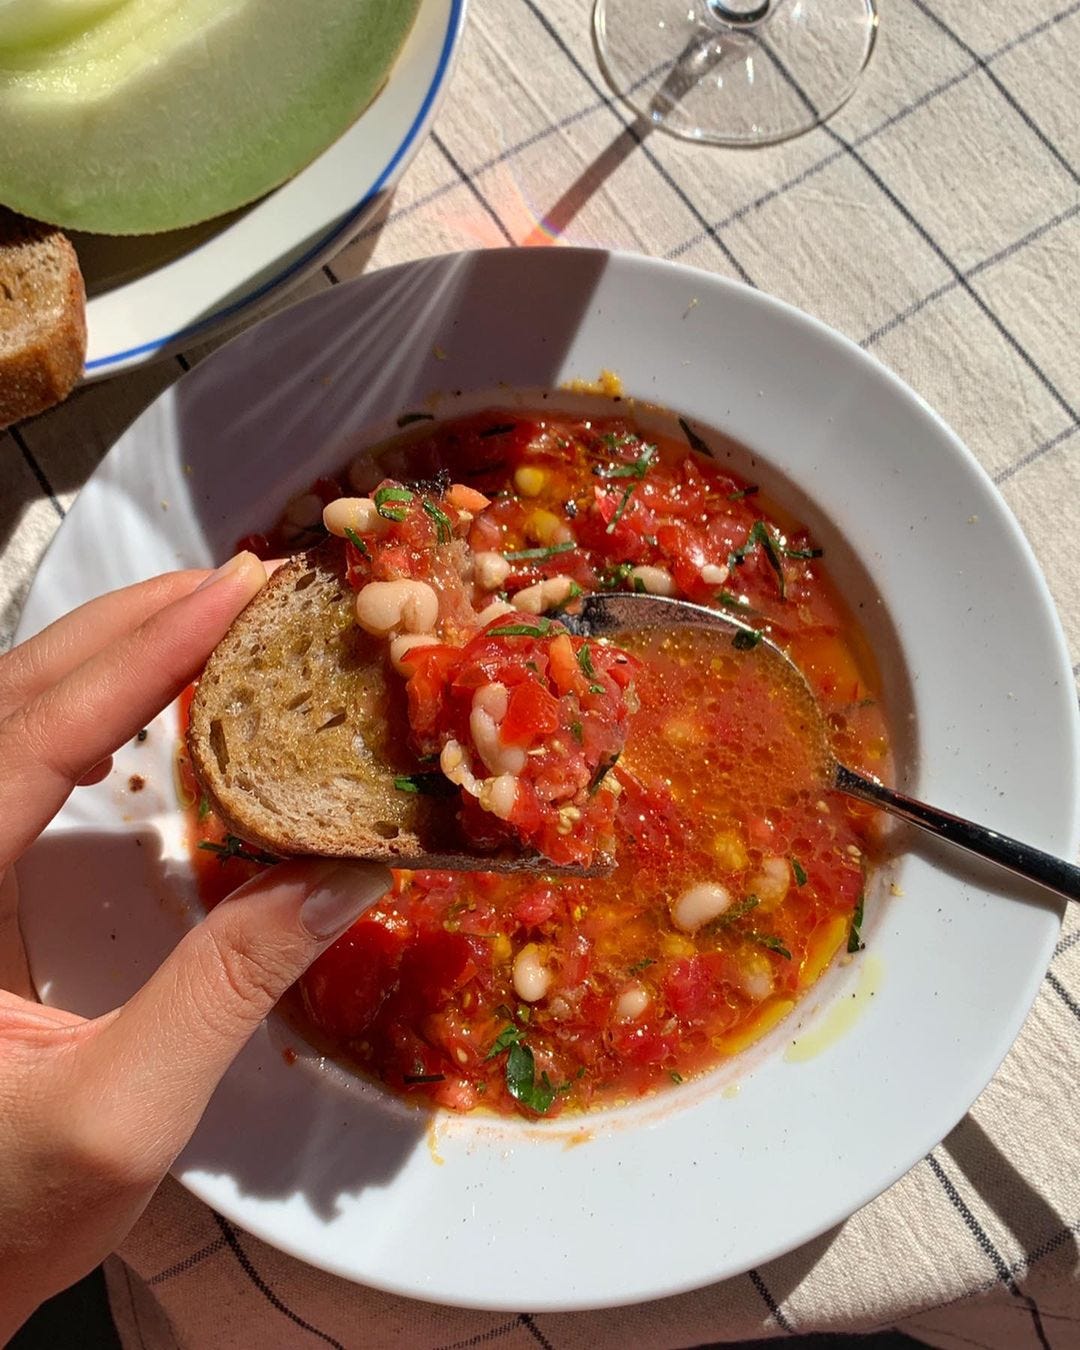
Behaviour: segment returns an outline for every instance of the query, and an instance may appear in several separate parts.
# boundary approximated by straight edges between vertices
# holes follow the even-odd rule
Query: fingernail
[[[321,941],[338,935],[384,895],[392,886],[392,876],[387,868],[376,863],[341,862],[328,864],[314,888],[303,901],[300,912],[300,924],[311,936]]]
[[[251,551],[243,551],[233,557],[206,577],[195,590],[200,591],[206,589],[245,570],[249,570],[254,580],[258,577],[260,586],[266,577],[261,563]]]

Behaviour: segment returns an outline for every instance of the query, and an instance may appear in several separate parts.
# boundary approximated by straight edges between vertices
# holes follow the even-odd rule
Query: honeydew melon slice
[[[150,233],[190,225],[248,203],[290,177],[330,144],[376,95],[415,18],[421,0],[0,0],[0,204],[61,227],[114,234]]]

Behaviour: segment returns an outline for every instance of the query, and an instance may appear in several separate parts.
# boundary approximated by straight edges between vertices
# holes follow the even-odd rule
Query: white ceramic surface
[[[245,314],[303,278],[341,247],[397,182],[423,142],[445,94],[465,20],[466,0],[422,0],[416,21],[384,87],[364,113],[325,152],[288,182],[255,204],[220,221],[169,235],[115,239],[86,235],[75,236],[89,291],[86,378],[94,379],[152,360],[239,321]]]
[[[725,453],[812,524],[835,574],[878,646],[908,789],[1049,849],[1071,855],[1078,841],[1077,711],[1060,627],[1026,541],[986,476],[940,420],[897,380],[846,340],[783,304],[711,275],[642,258],[555,249],[455,255],[379,272],[281,313],[240,337],[163,395],[118,442],[74,504],[32,588],[19,635],[24,637],[86,597],[180,563],[203,564],[228,556],[237,537],[272,520],[287,498],[418,405],[449,414],[614,369],[631,395],[663,403],[744,444]],[[991,1076],[1020,1027],[1046,967],[1059,926],[1060,907],[964,860],[918,845],[889,871],[904,894],[874,901],[866,930],[880,985],[851,1030],[805,1064],[784,1060],[786,1044],[858,985],[866,956],[833,970],[792,1020],[728,1068],[630,1109],[548,1124],[418,1114],[302,1049],[299,1063],[287,1068],[280,1049],[297,1038],[271,1020],[230,1072],[175,1172],[190,1189],[251,1232],[327,1270],[404,1294],[492,1309],[575,1309],[666,1295],[743,1271],[832,1227],[902,1174],[952,1127]],[[76,796],[19,868],[32,969],[45,999],[90,1014],[113,1006],[137,985],[198,913],[179,837],[169,764],[176,731],[172,712],[118,756],[111,779]],[[133,771],[149,779],[138,797],[124,790]]]

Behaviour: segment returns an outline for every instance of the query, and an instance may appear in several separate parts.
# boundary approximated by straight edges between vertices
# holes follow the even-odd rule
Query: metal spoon
[[[838,762],[833,754],[825,725],[804,675],[782,648],[750,625],[726,613],[692,603],[643,593],[613,593],[587,595],[577,614],[558,614],[559,621],[574,633],[583,636],[613,636],[655,628],[670,630],[692,627],[737,634],[745,632],[747,647],[765,646],[793,672],[806,691],[819,724],[827,782],[836,790],[885,810],[949,842],[1072,900],[1080,900],[1080,867],[997,832],[904,795]]]

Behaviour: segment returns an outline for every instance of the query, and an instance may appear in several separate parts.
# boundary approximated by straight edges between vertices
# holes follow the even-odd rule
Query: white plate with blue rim
[[[637,257],[555,248],[453,255],[385,270],[316,296],[246,332],[161,396],[111,450],[63,523],[31,590],[18,636],[27,636],[87,597],[170,567],[217,563],[318,475],[340,466],[417,407],[445,417],[481,406],[586,406],[559,387],[611,368],[628,395],[681,412],[707,437],[730,436],[730,461],[810,525],[877,650],[897,752],[899,786],[1065,856],[1080,844],[1080,732],[1062,628],[1029,547],[992,483],[940,419],[872,358],[818,322],[758,292],[692,269]],[[1044,975],[1059,928],[1062,905],[964,858],[911,839],[881,873],[864,929],[868,950],[833,968],[771,1036],[713,1073],[628,1107],[548,1123],[417,1112],[326,1060],[271,1018],[231,1069],[174,1171],[194,1194],[257,1236],[325,1270],[400,1294],[486,1309],[575,1310],[667,1296],[746,1271],[832,1228],[895,1181],[951,1129],[991,1077],[1018,1032]],[[199,915],[170,771],[178,727],[170,709],[141,742],[122,748],[107,782],[78,792],[19,867],[30,966],[45,1001],[94,1015],[125,999]],[[862,1010],[841,1035],[829,1023],[854,994]],[[132,773],[148,784],[137,796],[126,790]]]
[[[445,96],[464,26],[467,0],[422,0],[414,25],[380,92],[360,117],[326,151],[285,184],[251,206],[214,221],[162,235],[116,237],[73,234],[87,286],[88,348],[83,378],[93,380],[152,361],[240,322],[286,289],[298,283],[340,249],[391,192],[420,147]]]

